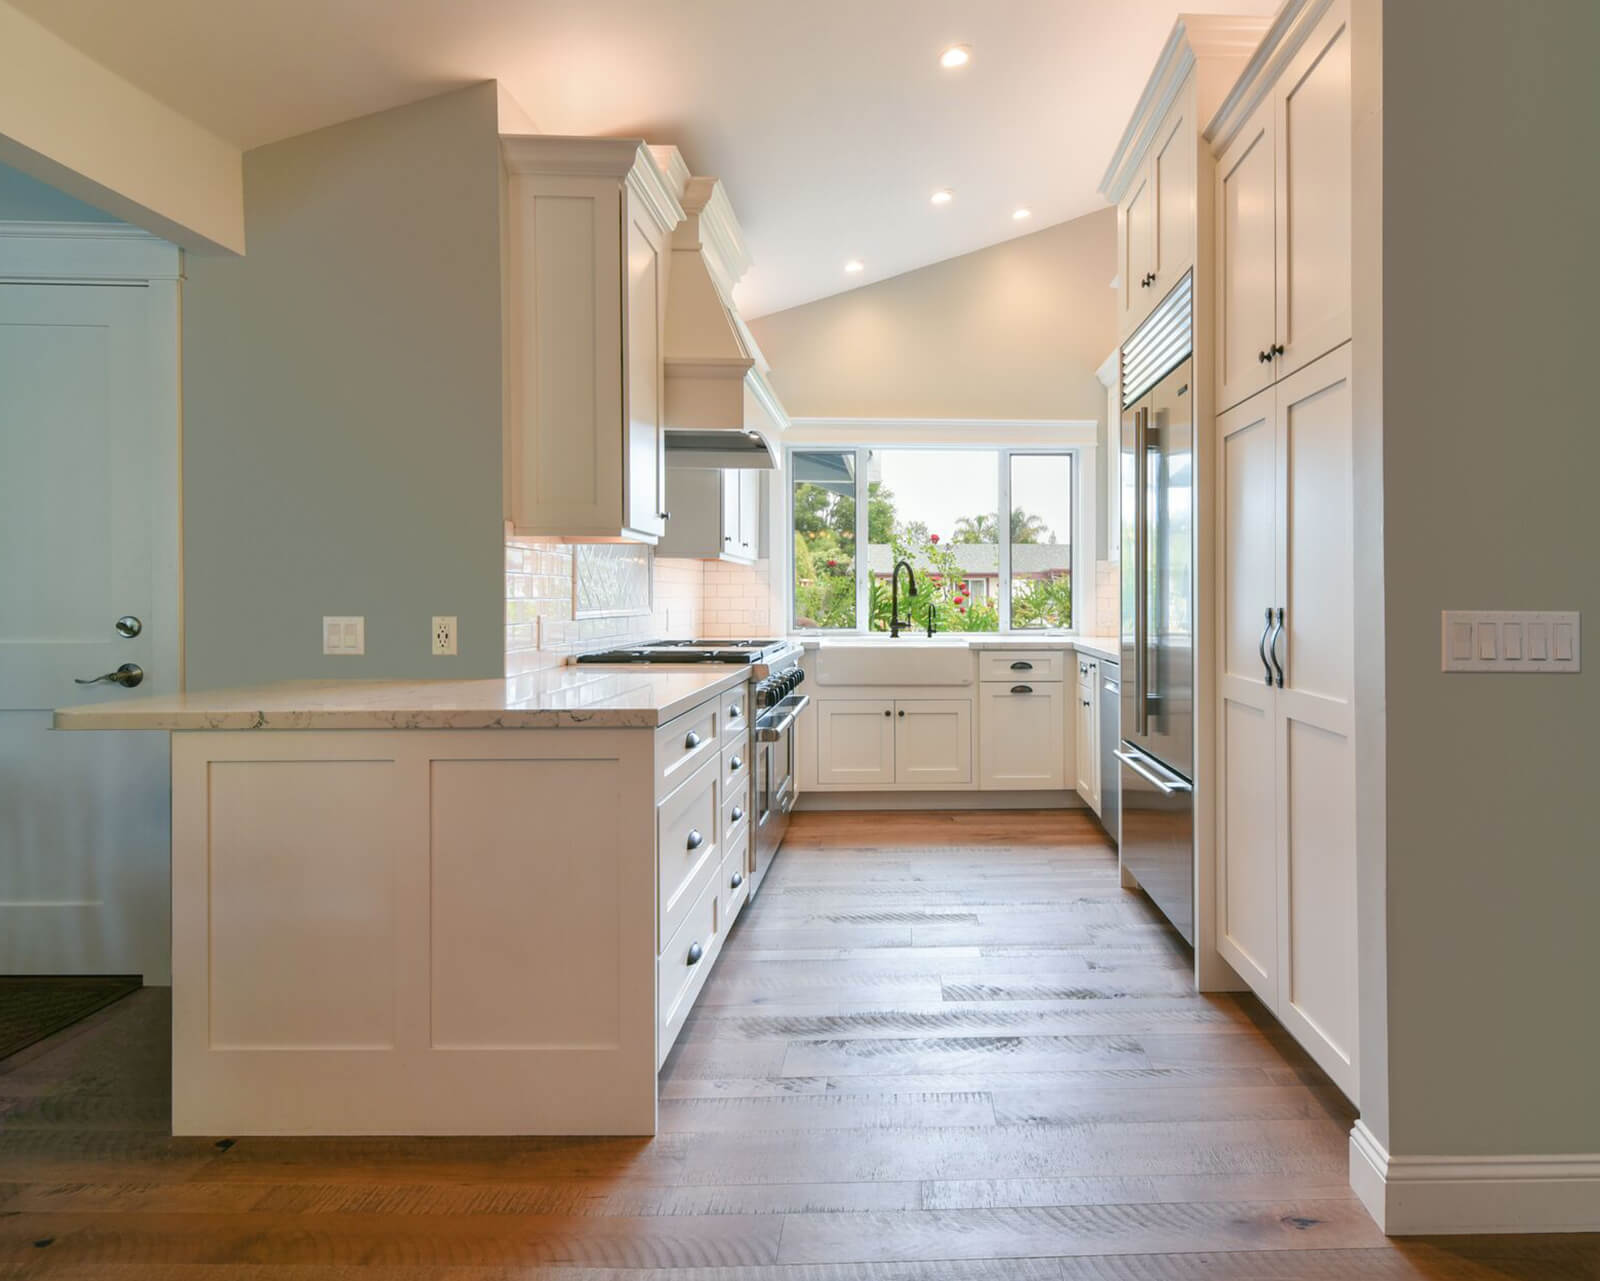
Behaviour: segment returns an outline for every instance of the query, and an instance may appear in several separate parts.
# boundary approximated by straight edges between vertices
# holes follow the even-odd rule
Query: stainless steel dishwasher
[[[1117,754],[1121,737],[1120,723],[1121,701],[1119,663],[1102,657],[1099,661],[1099,701],[1098,750],[1100,770],[1101,808],[1100,819],[1106,831],[1120,849],[1121,841],[1121,764]]]

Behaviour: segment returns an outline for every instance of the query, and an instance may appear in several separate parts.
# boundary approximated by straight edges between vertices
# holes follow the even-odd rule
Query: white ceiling
[[[1087,213],[1101,205],[1097,182],[1178,12],[1271,13],[1277,0],[143,0],[8,0],[77,46],[210,130],[247,148],[485,78],[499,78],[545,132],[634,136],[679,146],[693,170],[723,178],[756,263],[738,290],[741,308],[752,317],[874,281]],[[974,60],[962,71],[942,71],[937,54],[956,41],[972,46]],[[941,186],[954,190],[954,202],[936,210],[928,199]],[[867,264],[858,276],[842,272],[850,257]],[[1034,211],[1025,224],[1011,220],[1019,204]]]

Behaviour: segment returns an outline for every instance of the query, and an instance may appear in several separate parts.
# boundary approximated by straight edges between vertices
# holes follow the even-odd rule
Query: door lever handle
[[[81,685],[92,685],[102,683],[113,683],[126,688],[132,688],[138,686],[144,678],[144,671],[137,663],[123,663],[114,671],[90,679],[76,678],[74,683]]]

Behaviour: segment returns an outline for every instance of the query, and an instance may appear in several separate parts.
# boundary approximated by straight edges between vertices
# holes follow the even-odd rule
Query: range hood
[[[732,289],[750,263],[736,219],[719,179],[691,176],[676,147],[651,148],[686,215],[672,235],[663,349],[667,465],[710,468],[774,468],[777,454],[773,439],[788,423],[766,376],[767,363],[732,302]]]

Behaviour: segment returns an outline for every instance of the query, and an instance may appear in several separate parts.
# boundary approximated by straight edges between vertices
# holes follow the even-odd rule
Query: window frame
[[[998,519],[999,570],[997,580],[998,629],[989,636],[1077,636],[1084,566],[1084,539],[1095,531],[1086,531],[1083,501],[1085,447],[1080,445],[1027,444],[999,445],[972,442],[920,443],[891,441],[865,444],[787,443],[784,448],[785,486],[783,540],[785,551],[785,624],[788,635],[848,637],[880,635],[870,628],[869,506],[865,494],[871,452],[980,452],[996,454],[998,466],[997,512],[1006,514],[1003,522]],[[793,456],[808,453],[854,454],[856,511],[855,606],[856,626],[845,628],[798,628],[795,621],[794,482]],[[1014,628],[1011,621],[1012,559],[1010,528],[1012,462],[1015,456],[1067,456],[1070,460],[1072,622],[1066,629]]]

